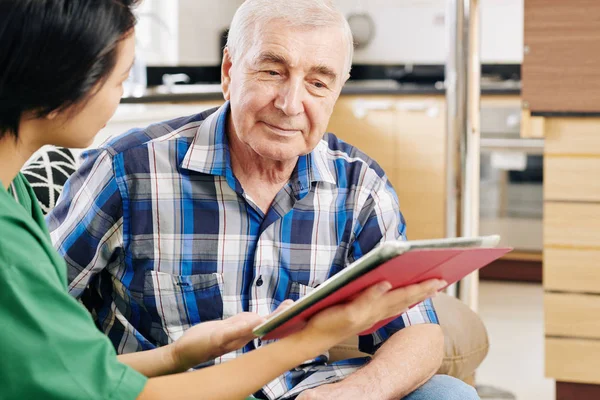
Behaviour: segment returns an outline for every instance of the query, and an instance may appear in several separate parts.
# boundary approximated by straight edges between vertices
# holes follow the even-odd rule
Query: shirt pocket
[[[162,272],[152,271],[146,271],[144,285],[143,304],[151,318],[151,336],[161,345],[167,344],[178,339],[188,328],[198,323],[203,322],[223,319],[223,300],[222,296],[223,284],[223,275],[219,273],[214,273],[187,275],[174,275]]]
[[[295,301],[303,297],[311,292],[316,289],[316,287],[312,287],[296,281],[292,281],[290,284],[288,294],[286,298],[290,299]]]

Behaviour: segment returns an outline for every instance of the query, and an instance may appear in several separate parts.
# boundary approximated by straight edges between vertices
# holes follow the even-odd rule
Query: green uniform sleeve
[[[68,294],[58,272],[65,265],[58,265],[43,239],[27,221],[17,218],[5,217],[0,219],[0,337],[1,349],[0,354],[1,399],[135,399],[145,386],[147,378],[117,360],[116,353],[109,340],[97,328],[88,312]]]

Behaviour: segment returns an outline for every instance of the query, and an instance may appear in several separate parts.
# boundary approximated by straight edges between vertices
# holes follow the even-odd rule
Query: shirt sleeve
[[[374,187],[359,214],[355,229],[355,235],[350,248],[348,264],[360,258],[383,242],[393,240],[406,240],[406,224],[400,209],[396,193],[387,179],[377,179]],[[373,333],[359,338],[359,349],[364,352],[374,354],[381,345],[391,336],[398,331],[410,325],[429,323],[439,323],[432,301],[428,299],[412,308],[408,311]]]
[[[56,268],[64,268],[64,264],[54,265],[51,259],[32,234],[19,234],[25,229],[17,229],[0,242],[0,337],[2,356],[0,360],[0,375],[2,379],[1,398],[14,399],[136,399],[147,382],[147,378],[118,360],[114,349],[108,338],[97,329],[89,313],[72,297],[67,293]]]
[[[113,159],[107,149],[89,151],[82,165],[68,180],[55,208],[49,214],[46,219],[54,247],[65,260],[67,264],[67,274],[70,294],[77,298],[81,296],[92,278],[105,268],[118,265],[123,262],[123,204],[113,167]]]

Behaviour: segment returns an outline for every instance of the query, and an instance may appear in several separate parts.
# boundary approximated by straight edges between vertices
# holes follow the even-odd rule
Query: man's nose
[[[305,94],[305,90],[303,80],[299,79],[289,79],[286,83],[282,85],[275,100],[275,107],[279,109],[288,116],[295,116],[304,112],[303,98]]]

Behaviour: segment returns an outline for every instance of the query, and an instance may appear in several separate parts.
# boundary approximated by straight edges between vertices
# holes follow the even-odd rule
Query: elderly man
[[[344,17],[325,0],[296,0],[292,1],[246,0],[234,15],[222,65],[222,88],[226,102],[223,107],[130,132],[89,153],[83,165],[66,187],[59,204],[48,219],[55,245],[69,263],[70,292],[85,302],[120,354],[170,344],[193,324],[230,317],[246,310],[266,316],[287,298],[297,299],[382,242],[404,238],[405,226],[395,193],[381,168],[364,154],[325,131],[344,82],[348,79],[352,56],[352,36]],[[441,363],[443,336],[430,301],[426,301],[373,334],[360,338],[360,349],[374,354],[373,360],[355,359],[328,364],[326,355],[310,361],[270,383],[256,396],[263,399],[401,399],[478,399],[473,389],[454,378],[433,376]],[[263,345],[258,339],[237,352],[217,359],[216,364]]]

